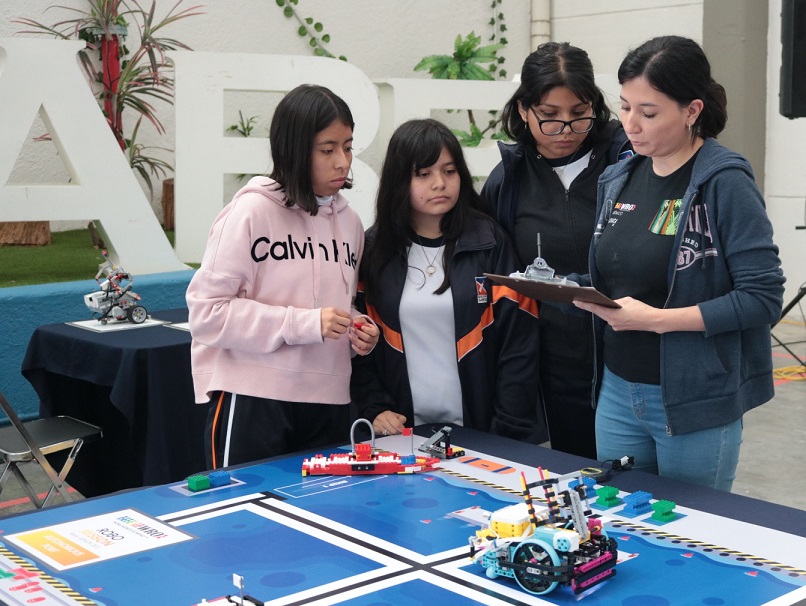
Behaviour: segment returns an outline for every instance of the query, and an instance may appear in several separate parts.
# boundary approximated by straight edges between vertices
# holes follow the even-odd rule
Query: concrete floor
[[[806,510],[806,475],[799,466],[806,461],[806,372],[793,355],[802,362],[806,362],[806,319],[802,308],[795,308],[773,330],[773,335],[781,341],[782,345],[773,340],[773,363],[776,370],[776,392],[773,400],[745,415],[743,441],[737,475],[731,492]],[[806,307],[806,299],[801,304]]]
[[[806,363],[806,320],[803,309],[806,305],[806,300],[802,306],[795,309],[774,328],[773,333],[784,345],[778,343],[773,338],[773,358],[776,371],[776,394],[773,400],[745,415],[743,441],[738,470],[732,492],[796,508],[806,511],[806,476],[800,466],[806,459],[806,373],[795,357]],[[16,479],[12,477],[0,496],[0,517],[34,509],[33,505],[26,498]],[[45,492],[49,486],[46,476],[36,463],[27,463],[21,467],[38,492]],[[63,499],[57,494],[53,503],[64,503]],[[81,495],[74,493],[81,500]]]

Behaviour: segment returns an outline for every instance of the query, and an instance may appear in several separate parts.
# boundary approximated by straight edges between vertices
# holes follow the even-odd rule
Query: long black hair
[[[710,64],[702,48],[693,40],[678,36],[662,36],[648,40],[628,53],[618,70],[618,79],[620,84],[644,76],[651,86],[684,107],[696,99],[703,101],[703,108],[692,127],[692,139],[698,136],[715,138],[724,130],[727,120],[727,101],[725,89],[712,78]]]
[[[314,215],[319,211],[312,185],[312,157],[314,140],[317,134],[335,122],[340,122],[353,130],[354,121],[348,106],[341,98],[324,86],[303,84],[288,92],[279,103],[273,115],[270,127],[270,143],[273,167],[269,177],[275,180],[286,193],[286,206],[296,205]],[[342,187],[348,189],[353,185],[349,178]]]
[[[605,126],[611,118],[611,112],[605,101],[602,91],[595,83],[593,66],[588,55],[585,51],[566,42],[548,42],[541,45],[525,59],[522,68],[520,85],[503,109],[502,122],[504,132],[512,139],[526,145],[535,146],[536,142],[527,123],[521,118],[518,103],[525,109],[540,103],[547,93],[557,87],[566,87],[582,102],[591,104],[595,121],[589,135],[593,141],[598,141]]]
[[[473,186],[472,178],[460,145],[455,135],[441,122],[431,119],[417,119],[406,122],[397,128],[390,139],[383,164],[376,201],[375,220],[372,230],[374,236],[368,241],[364,257],[364,284],[367,301],[371,303],[378,297],[377,287],[381,273],[392,258],[406,258],[408,248],[411,244],[411,182],[415,172],[435,164],[444,148],[450,154],[460,179],[460,192],[456,205],[441,218],[440,226],[445,245],[443,260],[446,278],[434,294],[441,294],[449,288],[450,282],[448,267],[458,239],[472,216],[483,216],[484,202]]]

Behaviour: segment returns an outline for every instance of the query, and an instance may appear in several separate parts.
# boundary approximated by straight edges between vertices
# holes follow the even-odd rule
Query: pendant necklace
[[[436,273],[437,269],[435,265],[437,257],[438,257],[442,243],[440,243],[436,250],[435,254],[433,259],[429,259],[427,254],[426,249],[423,245],[421,240],[418,234],[415,235],[428,265],[425,269],[425,272],[429,278]]]

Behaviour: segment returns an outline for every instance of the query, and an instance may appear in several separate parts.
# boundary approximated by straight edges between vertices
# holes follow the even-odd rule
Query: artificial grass
[[[101,252],[93,246],[89,229],[52,232],[52,244],[44,246],[0,246],[0,288],[18,286],[93,279],[103,259]],[[173,231],[165,233],[173,243]]]

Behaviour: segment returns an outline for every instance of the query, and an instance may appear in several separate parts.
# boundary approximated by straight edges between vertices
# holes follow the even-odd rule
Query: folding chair
[[[38,509],[46,506],[53,495],[58,492],[67,503],[74,500],[68,491],[64,482],[84,442],[96,440],[102,437],[102,429],[96,426],[67,416],[49,417],[22,422],[4,395],[0,391],[0,406],[11,422],[11,425],[0,428],[0,456],[5,462],[0,479],[0,494],[12,473],[17,478],[28,497]],[[34,489],[19,468],[18,463],[31,461],[36,460],[49,479],[51,486],[44,500],[40,500]],[[70,449],[67,458],[58,475],[44,455]]]

